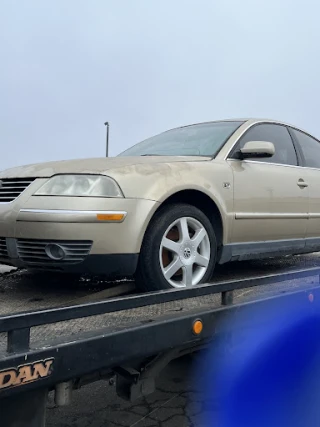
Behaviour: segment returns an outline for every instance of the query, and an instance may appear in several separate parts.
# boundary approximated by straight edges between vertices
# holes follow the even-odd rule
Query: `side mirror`
[[[272,157],[275,153],[275,148],[273,143],[264,141],[250,141],[246,143],[240,151],[240,156],[242,159],[251,158],[263,158]]]

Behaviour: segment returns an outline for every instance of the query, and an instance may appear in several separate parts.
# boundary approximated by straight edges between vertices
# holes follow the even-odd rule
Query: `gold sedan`
[[[206,282],[211,278],[216,263],[225,263],[230,261],[320,251],[320,148],[319,141],[295,127],[271,120],[243,119],[218,121],[192,125],[171,130],[146,140],[121,153],[118,157],[53,162],[26,166],[10,169],[0,173],[0,263],[29,269],[112,276],[135,276],[138,284],[145,289],[182,288]]]

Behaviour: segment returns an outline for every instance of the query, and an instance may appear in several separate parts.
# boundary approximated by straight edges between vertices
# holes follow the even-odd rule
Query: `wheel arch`
[[[162,208],[171,204],[178,203],[186,203],[198,208],[208,217],[210,221],[213,226],[216,236],[218,248],[218,254],[223,242],[223,238],[224,226],[223,217],[217,203],[210,196],[204,192],[196,189],[183,189],[171,194],[164,198],[153,213],[144,232],[141,244],[142,245],[145,234],[151,223],[154,217]]]

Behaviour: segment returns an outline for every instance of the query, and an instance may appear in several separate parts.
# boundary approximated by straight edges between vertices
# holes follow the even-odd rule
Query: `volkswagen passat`
[[[219,121],[192,125],[171,130],[146,140],[128,149],[117,157],[53,162],[19,167],[0,173],[0,263],[37,270],[50,270],[82,274],[86,273],[113,276],[135,276],[141,286],[148,289],[192,286],[208,281],[213,273],[215,264],[238,260],[320,251],[320,146],[318,140],[295,127],[271,120],[244,119]]]

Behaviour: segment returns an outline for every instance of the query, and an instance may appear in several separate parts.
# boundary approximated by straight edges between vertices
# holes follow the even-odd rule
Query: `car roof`
[[[301,131],[315,138],[317,138],[310,133],[310,132],[296,125],[279,120],[267,118],[260,118],[249,117],[245,118],[236,118],[220,119],[211,121],[201,122],[186,125],[177,127],[169,130],[184,128],[191,126],[206,124],[224,122],[238,122],[244,124],[251,125],[257,123],[262,123],[260,122],[269,123],[279,124],[281,125],[288,126]]]
[[[197,125],[214,123],[227,122],[240,122],[244,124],[244,123],[248,122],[252,123],[257,122],[255,123],[264,122],[268,122],[280,124],[293,127],[298,127],[291,124],[289,124],[279,120],[267,118],[260,118],[248,117],[246,118],[235,118],[221,119],[209,121],[192,123],[187,125],[179,126],[176,129],[192,126]]]

